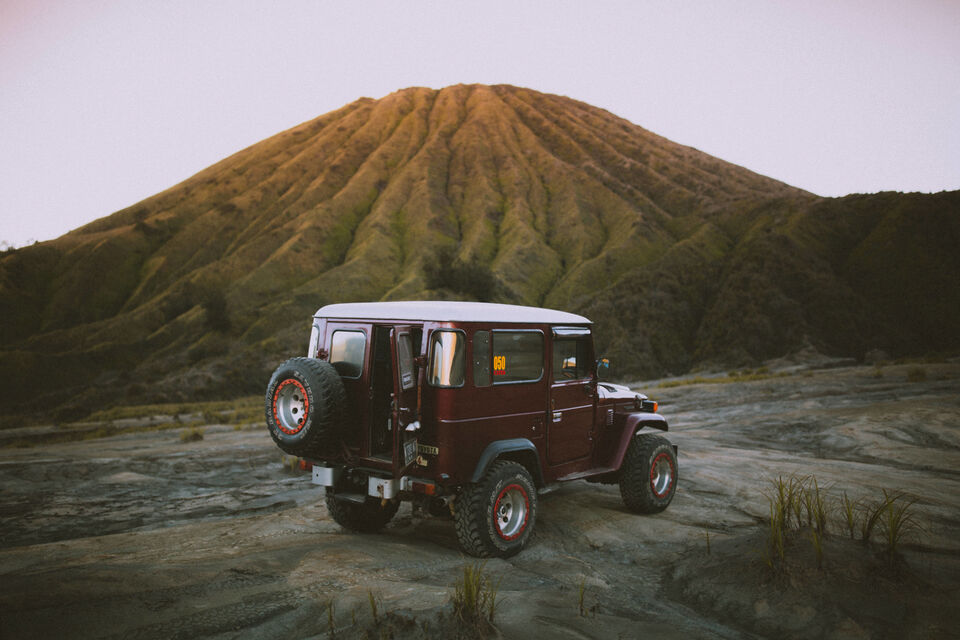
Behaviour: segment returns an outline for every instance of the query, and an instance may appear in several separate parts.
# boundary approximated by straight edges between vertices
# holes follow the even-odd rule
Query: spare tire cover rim
[[[273,412],[276,425],[284,434],[295,435],[305,427],[309,409],[309,401],[305,387],[297,379],[289,378],[284,380],[277,386],[273,396]]]

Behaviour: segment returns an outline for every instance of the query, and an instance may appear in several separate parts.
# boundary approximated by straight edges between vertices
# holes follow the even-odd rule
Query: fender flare
[[[528,452],[536,463],[533,470],[535,486],[543,486],[543,478],[539,458],[539,453],[535,445],[527,438],[510,439],[495,441],[487,445],[480,456],[470,481],[474,483],[479,482],[493,463],[504,454],[515,452]]]
[[[614,468],[619,469],[625,456],[631,440],[645,427],[649,427],[663,431],[668,431],[668,424],[665,418],[659,414],[644,412],[636,412],[617,416],[624,422],[619,443],[612,462]]]

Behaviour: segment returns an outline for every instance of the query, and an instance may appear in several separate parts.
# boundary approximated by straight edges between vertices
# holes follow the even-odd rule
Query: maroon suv
[[[640,431],[648,426],[666,432],[667,423],[647,397],[598,379],[607,361],[595,359],[590,321],[579,315],[548,309],[488,303],[419,301],[334,304],[321,308],[314,316],[307,358],[291,358],[275,371],[266,390],[265,409],[270,434],[282,450],[312,462],[313,482],[326,487],[326,503],[331,516],[346,529],[369,532],[381,529],[395,514],[402,500],[415,500],[435,515],[452,514],[462,550],[476,556],[510,556],[524,547],[535,525],[538,495],[569,479],[618,484],[626,507],[641,513],[660,512],[672,501],[678,478],[676,448],[662,437]]]

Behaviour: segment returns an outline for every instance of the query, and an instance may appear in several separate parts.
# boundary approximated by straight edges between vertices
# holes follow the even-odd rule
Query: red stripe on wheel
[[[530,511],[529,502],[529,498],[526,491],[522,485],[516,483],[507,486],[500,491],[494,506],[494,515],[496,519],[496,530],[498,535],[503,539],[509,541],[518,538],[525,530]],[[500,503],[503,497],[512,489],[516,489],[522,494],[524,501],[524,519],[519,529],[514,535],[508,536],[503,534],[498,515]]]
[[[673,484],[675,476],[675,469],[668,453],[663,452],[656,456],[650,468],[650,481],[651,489],[656,496],[663,497],[668,494]],[[669,483],[662,492],[657,492],[655,481],[657,468],[661,460],[665,459],[670,469],[670,479]]]
[[[275,423],[280,430],[289,435],[294,435],[300,432],[306,424],[306,419],[309,414],[309,402],[305,388],[300,382],[295,379],[290,378],[285,380],[278,385],[273,396],[272,407]],[[278,414],[277,403],[281,390],[289,384],[295,385],[301,393],[304,406],[302,419],[298,423],[295,428],[287,428],[280,419]]]

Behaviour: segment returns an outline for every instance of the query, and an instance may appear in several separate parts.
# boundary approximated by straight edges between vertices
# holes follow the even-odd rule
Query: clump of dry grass
[[[903,494],[882,490],[883,497],[875,500],[851,499],[845,491],[835,498],[821,488],[815,476],[792,476],[787,477],[779,476],[771,481],[771,488],[764,492],[768,500],[769,508],[768,530],[764,561],[771,570],[782,571],[785,567],[787,541],[793,533],[803,531],[812,544],[818,569],[823,569],[825,543],[831,514],[839,514],[838,529],[846,532],[850,539],[856,539],[858,533],[863,545],[869,545],[875,533],[880,531],[884,553],[891,562],[897,557],[903,540],[921,530],[912,508],[916,500]]]
[[[199,441],[204,439],[204,431],[196,426],[181,430],[179,438],[182,443],[185,443]]]
[[[838,508],[842,516],[846,531],[848,532],[850,539],[854,539],[857,526],[857,514],[860,508],[860,501],[850,499],[845,490],[841,496]]]
[[[485,564],[475,563],[464,565],[461,578],[455,583],[452,601],[455,615],[459,622],[470,629],[482,632],[492,625],[497,607],[499,603],[497,599],[500,581],[485,573]]]
[[[371,610],[371,614],[375,625],[379,625],[380,619],[378,613],[378,599],[371,590],[368,590],[368,600]]]
[[[824,532],[814,527],[810,529],[810,538],[815,554],[817,569],[819,570],[823,568],[823,546]]]
[[[790,519],[794,503],[795,478],[792,476],[786,480],[780,475],[773,482],[773,491],[767,495],[769,506],[769,529],[765,561],[771,569],[782,565],[785,555],[786,532],[790,527]]]
[[[921,528],[914,513],[911,509],[916,500],[899,493],[889,493],[884,488],[883,492],[884,498],[881,502],[879,519],[880,530],[886,555],[891,562],[897,555],[901,543],[905,538],[918,532]]]

